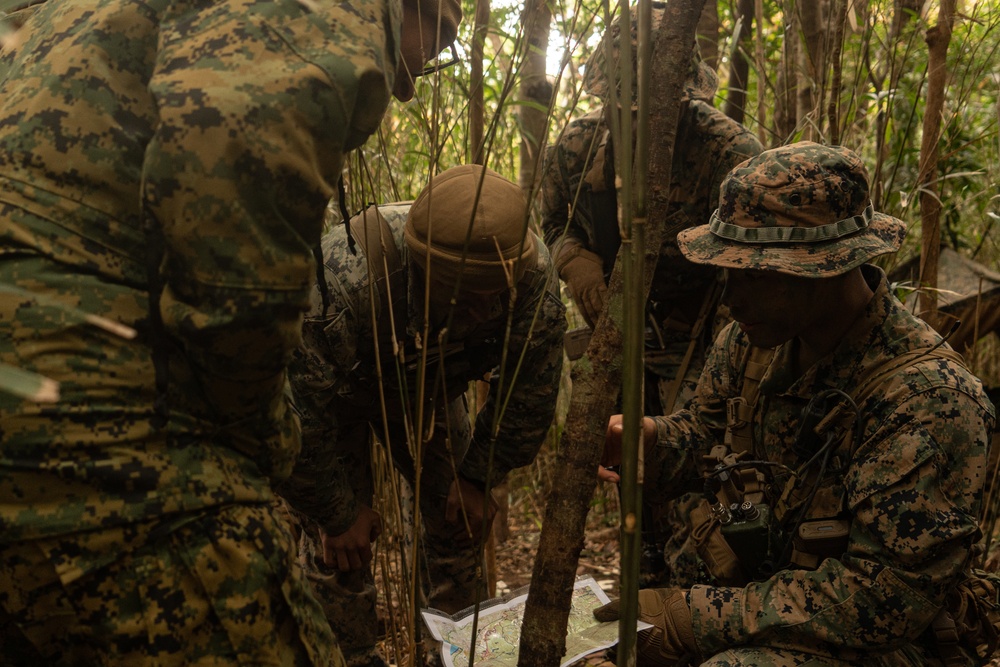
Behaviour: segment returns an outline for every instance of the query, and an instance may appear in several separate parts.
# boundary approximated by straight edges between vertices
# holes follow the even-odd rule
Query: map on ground
[[[516,667],[521,628],[528,590],[527,586],[502,597],[485,601],[480,606],[473,667]],[[561,662],[561,667],[568,665],[591,653],[613,646],[618,640],[618,622],[601,623],[595,620],[592,611],[611,600],[592,577],[588,576],[576,580],[573,592],[566,639],[567,651]],[[433,636],[443,642],[442,655],[446,667],[469,667],[469,649],[474,615],[473,608],[451,615],[432,609],[422,609],[422,615]],[[648,623],[639,622],[639,630],[651,627]]]

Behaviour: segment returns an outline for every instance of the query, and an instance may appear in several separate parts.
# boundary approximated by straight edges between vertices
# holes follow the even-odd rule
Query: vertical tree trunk
[[[738,5],[739,23],[739,33],[734,36],[730,58],[730,70],[728,80],[728,89],[726,102],[723,110],[726,115],[740,123],[744,121],[749,73],[749,63],[747,57],[753,42],[753,20],[755,12],[755,0],[740,0]]]
[[[583,540],[586,518],[596,482],[596,470],[600,459],[607,422],[618,395],[622,377],[621,332],[622,292],[621,261],[616,264],[608,291],[608,310],[598,323],[585,357],[578,362],[573,372],[573,393],[556,467],[561,473],[555,478],[547,504],[522,629],[518,667],[558,667],[564,652],[572,588]],[[672,155],[679,114],[679,97],[704,0],[673,0],[667,6],[655,40],[651,77],[650,135],[659,138],[650,148],[647,184],[649,221],[666,219]],[[643,285],[644,295],[648,292],[663,236],[674,231],[654,226],[648,230]]]
[[[519,106],[521,140],[519,185],[528,193],[536,182],[541,153],[544,146],[547,125],[548,107],[553,89],[546,76],[546,60],[552,11],[545,0],[526,0],[522,14],[525,51],[522,62],[519,100],[524,103]]]
[[[881,63],[876,66],[877,70],[873,76],[876,95],[887,89],[890,94],[887,104],[881,105],[877,120],[875,134],[877,150],[876,164],[874,174],[873,201],[877,210],[881,207],[884,194],[884,180],[881,176],[882,166],[888,158],[889,143],[886,134],[897,85],[903,70],[904,63],[900,61],[895,50],[905,29],[911,18],[918,16],[923,0],[895,0],[893,18],[887,42],[887,47],[881,58]],[[883,89],[887,69],[889,78],[888,85]]]
[[[755,25],[756,29],[755,52],[757,91],[757,136],[762,145],[767,145],[767,115],[766,111],[767,87],[766,82],[767,72],[764,47],[764,25],[763,0],[755,0]]]
[[[706,0],[697,28],[697,42],[702,59],[714,70],[718,68],[719,15],[718,10],[718,0]]]
[[[792,4],[795,0],[782,0],[782,13],[784,25],[780,65],[776,76],[775,126],[776,140],[765,145],[773,146],[787,143],[795,131],[798,123],[796,102],[797,98],[799,31],[797,19]]]
[[[922,187],[919,197],[921,214],[922,244],[920,270],[920,285],[930,289],[921,291],[919,301],[922,316],[929,324],[936,325],[937,307],[938,263],[940,251],[941,186],[938,176],[938,162],[941,127],[944,108],[944,96],[948,73],[946,61],[956,6],[956,0],[942,0],[937,24],[927,29],[926,40],[928,47],[928,89],[923,126],[918,181]]]
[[[849,0],[833,0],[834,31],[832,41],[832,50],[831,57],[832,71],[828,109],[829,143],[835,145],[840,145],[840,102],[842,83],[842,64],[841,59],[847,16],[847,5]]]
[[[799,51],[799,63],[797,89],[797,115],[801,125],[804,121],[802,138],[807,140],[822,141],[822,134],[820,126],[822,115],[820,107],[823,97],[823,79],[826,67],[825,10],[826,0],[802,1],[795,2],[802,38],[802,45]]]
[[[484,84],[483,71],[484,47],[487,36],[490,12],[490,5],[489,0],[476,0],[475,22],[472,42],[470,70],[469,133],[469,162],[482,165],[485,157],[484,132]]]

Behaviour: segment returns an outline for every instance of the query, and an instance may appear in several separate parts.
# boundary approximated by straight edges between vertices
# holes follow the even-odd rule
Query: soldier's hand
[[[336,568],[344,572],[362,569],[368,567],[373,557],[371,545],[382,532],[381,518],[378,512],[361,503],[358,517],[348,530],[338,535],[328,535],[321,531],[324,564],[328,567]]]
[[[445,518],[447,522],[462,524],[459,532],[473,542],[478,542],[482,534],[484,521],[488,531],[498,510],[498,505],[491,494],[487,497],[483,490],[469,480],[459,477],[452,482],[447,500]]]
[[[594,253],[580,248],[578,254],[560,267],[561,276],[566,283],[572,298],[589,326],[594,327],[604,309],[607,296],[607,288],[604,281],[603,263],[600,257]]]
[[[623,416],[619,414],[610,417],[606,433],[605,444],[598,472],[599,481],[616,483],[620,481],[620,475],[606,468],[620,466],[622,461],[622,450]],[[645,453],[656,443],[656,425],[654,420],[648,417],[643,417],[641,423],[643,442]]]
[[[637,663],[658,667],[669,667],[686,657],[697,654],[698,650],[693,631],[690,609],[686,600],[686,590],[668,587],[667,589],[643,589],[638,592],[638,619],[651,624],[652,628],[639,634],[637,641]],[[617,621],[620,615],[620,600],[614,600],[593,611],[595,619],[602,622]]]

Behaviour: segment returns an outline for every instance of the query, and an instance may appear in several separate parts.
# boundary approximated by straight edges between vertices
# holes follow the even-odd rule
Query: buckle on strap
[[[750,421],[752,415],[752,411],[746,400],[741,396],[727,399],[726,406],[727,426],[732,429],[745,427]]]

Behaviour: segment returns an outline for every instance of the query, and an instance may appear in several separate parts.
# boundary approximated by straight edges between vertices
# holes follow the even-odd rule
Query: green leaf
[[[4,364],[0,364],[0,391],[18,396],[31,401],[53,403],[59,401],[59,383],[42,375]]]

